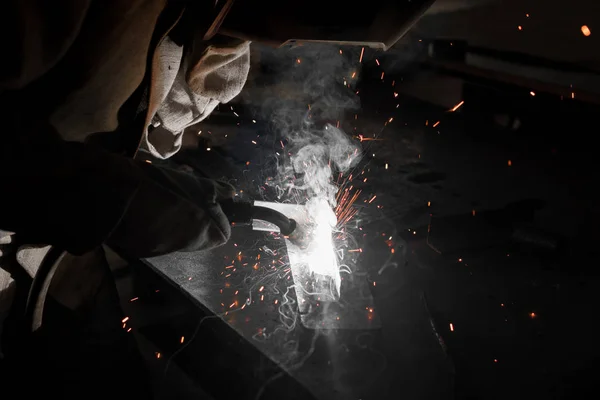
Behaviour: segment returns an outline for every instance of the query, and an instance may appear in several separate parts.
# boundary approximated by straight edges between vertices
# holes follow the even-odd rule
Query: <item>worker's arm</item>
[[[48,139],[31,141],[24,140],[23,136],[0,140],[0,183],[2,187],[0,198],[0,228],[14,232],[27,242],[56,245],[74,254],[82,254],[106,241],[118,250],[134,257],[146,257],[182,250],[198,250],[222,244],[229,238],[230,226],[217,201],[233,195],[231,188],[222,186],[210,180],[200,180],[183,173],[161,169],[78,143],[66,142],[47,132],[40,136]]]
[[[0,108],[3,112],[3,123],[0,129],[0,229],[12,231],[27,242],[56,245],[74,254],[82,254],[106,241],[122,252],[132,256],[150,256],[178,250],[195,250],[221,244],[229,237],[229,226],[217,203],[218,187],[211,181],[197,181],[173,172],[168,172],[79,143],[64,142],[47,124],[36,122],[37,114],[23,115],[24,110],[32,110],[36,99],[21,96],[21,92],[55,66],[67,52],[79,34],[92,0],[7,0],[3,6],[3,23],[0,28],[3,41],[3,61],[0,65]],[[45,111],[43,103],[37,105],[42,115]]]

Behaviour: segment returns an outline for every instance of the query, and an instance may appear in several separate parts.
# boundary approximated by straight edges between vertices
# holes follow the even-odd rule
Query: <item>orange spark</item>
[[[581,28],[581,31],[583,35],[587,37],[591,35],[591,31],[589,27],[587,25],[583,25]]]
[[[460,108],[464,103],[464,100],[460,102],[451,109],[449,110],[450,112],[454,112]]]

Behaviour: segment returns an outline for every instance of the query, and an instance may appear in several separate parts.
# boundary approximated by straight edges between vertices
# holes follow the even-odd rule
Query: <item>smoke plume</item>
[[[253,82],[247,90],[255,101],[262,93],[262,118],[269,120],[272,132],[280,139],[277,151],[278,176],[270,184],[278,188],[276,201],[304,205],[310,220],[308,229],[311,238],[307,247],[299,248],[288,242],[287,246],[296,286],[296,294],[301,312],[309,313],[319,304],[313,305],[310,298],[333,301],[339,299],[341,282],[339,267],[342,263],[333,236],[338,227],[335,211],[338,188],[333,178],[349,171],[359,160],[360,153],[358,144],[339,128],[346,114],[357,110],[361,106],[355,89],[359,54],[350,53],[331,45],[312,45],[283,49],[261,49],[260,60],[271,69],[262,82]]]

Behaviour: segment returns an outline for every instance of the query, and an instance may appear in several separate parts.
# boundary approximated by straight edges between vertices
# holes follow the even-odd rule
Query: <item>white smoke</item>
[[[304,205],[308,216],[308,223],[303,227],[310,238],[306,246],[302,247],[288,241],[287,247],[293,274],[298,304],[305,325],[316,325],[316,320],[322,322],[324,316],[318,316],[307,323],[307,315],[318,308],[319,301],[334,301],[340,298],[341,280],[339,266],[343,263],[336,249],[338,223],[335,211],[338,188],[334,178],[349,172],[360,158],[359,144],[337,127],[339,121],[343,123],[345,113],[359,109],[359,101],[355,87],[359,54],[347,54],[334,45],[319,45],[268,51],[265,62],[278,64],[277,74],[270,92],[276,95],[264,100],[263,108],[274,132],[282,138],[278,161],[278,177],[272,183],[280,188],[278,201]]]

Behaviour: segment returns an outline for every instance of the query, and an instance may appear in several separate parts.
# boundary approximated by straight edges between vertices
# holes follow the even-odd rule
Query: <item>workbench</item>
[[[291,288],[294,284],[288,266],[278,260],[285,259],[283,239],[271,233],[253,231],[249,228],[234,228],[230,242],[222,247],[208,251],[192,253],[180,253],[144,260],[145,263],[179,290],[208,315],[217,317],[247,345],[257,350],[275,363],[284,374],[298,382],[307,392],[294,388],[294,396],[285,393],[286,398],[343,399],[380,399],[395,398],[401,386],[419,386],[415,393],[423,392],[423,376],[414,376],[401,384],[397,379],[413,367],[414,373],[423,367],[415,364],[413,359],[420,344],[409,350],[405,348],[413,334],[407,326],[410,316],[398,318],[384,330],[370,290],[361,294],[367,284],[377,290],[366,274],[356,273],[350,285],[348,275],[342,282],[342,303],[355,310],[347,310],[341,314],[340,326],[334,329],[306,329],[296,317],[295,296]],[[419,340],[426,342],[437,358],[441,353],[426,324],[419,324],[426,334],[418,335]],[[390,313],[398,312],[397,305],[390,304],[381,312]],[[419,303],[405,306],[421,309]],[[372,306],[362,307],[369,300]],[[284,307],[287,302],[292,303],[289,308]]]

